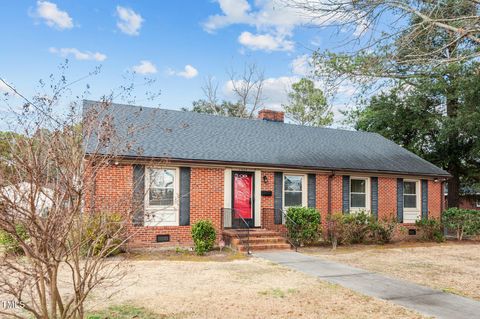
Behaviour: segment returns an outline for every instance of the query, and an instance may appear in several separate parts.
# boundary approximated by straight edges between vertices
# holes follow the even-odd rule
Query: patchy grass
[[[259,295],[276,297],[277,298],[284,298],[289,294],[293,294],[297,292],[299,290],[291,288],[290,288],[286,290],[283,290],[279,288],[274,288],[272,289],[264,290],[257,292],[260,294]]]
[[[169,318],[166,316],[160,316],[144,308],[132,306],[133,305],[121,305],[119,306],[112,306],[105,310],[87,315],[87,319],[134,319],[132,318],[139,319],[152,319]]]
[[[204,255],[199,256],[194,251],[182,248],[175,248],[177,249],[148,251],[137,251],[129,253],[127,257],[133,260],[166,260],[175,261],[198,262],[205,262],[209,261],[216,262],[228,262],[236,260],[240,260],[248,258],[247,254],[240,253],[224,247],[222,250],[216,249],[208,252]]]
[[[461,295],[480,300],[480,241],[468,241],[462,242],[450,241],[443,243],[403,243],[384,245],[364,245],[340,247],[335,251],[325,248],[306,248],[303,252],[373,271],[380,272],[447,292]]]
[[[153,260],[130,260],[128,274],[120,282],[122,290],[110,297],[115,288],[107,287],[97,290],[89,300],[90,309],[102,309],[106,307],[126,304],[135,306],[142,311],[142,315],[155,312],[156,318],[177,318],[181,319],[200,318],[318,318],[387,318],[425,318],[417,313],[385,301],[361,295],[343,287],[327,283],[316,278],[257,258],[245,258],[228,262],[171,261],[167,259]]]

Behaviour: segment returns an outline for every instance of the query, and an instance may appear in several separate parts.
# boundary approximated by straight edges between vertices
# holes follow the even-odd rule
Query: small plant
[[[200,220],[192,225],[191,232],[195,247],[195,250],[198,255],[203,255],[212,249],[215,242],[216,236],[216,232],[214,227],[211,221],[207,220]]]
[[[12,234],[5,232],[7,231],[0,230],[0,243],[4,248],[5,253],[10,254],[25,254],[17,239]],[[27,240],[29,237],[27,233],[26,228],[20,224],[15,225],[15,230],[18,237],[23,241]]]
[[[115,213],[99,213],[99,215],[92,218],[87,218],[86,232],[83,251],[85,255],[91,255],[95,256],[101,254],[104,256],[115,256],[121,252],[120,246],[124,240],[122,233],[124,230],[124,218],[121,214]]]
[[[455,231],[457,240],[462,240],[465,235],[475,235],[480,234],[480,211],[470,210],[455,208],[450,208],[443,212],[442,217],[442,221],[446,228],[450,229]]]
[[[445,241],[444,240],[443,227],[440,220],[431,218],[433,219],[425,219],[417,220],[415,224],[417,228],[421,231],[422,237],[423,240],[441,242]]]
[[[343,242],[347,244],[351,244],[364,243],[367,236],[369,232],[369,223],[370,217],[368,213],[364,211],[357,212],[343,215]]]
[[[299,207],[290,207],[287,211],[286,227],[287,227],[289,236],[296,245],[301,245],[310,244],[315,242],[319,240],[321,233],[321,218],[320,214],[317,210],[313,208]]]
[[[369,230],[371,239],[375,242],[381,244],[389,243],[392,239],[397,226],[397,222],[396,218],[385,218],[381,220],[376,220],[372,217],[369,221]]]
[[[332,248],[334,251],[337,247],[342,241],[343,231],[344,230],[343,225],[343,214],[341,213],[334,213],[336,214],[329,215],[327,218],[327,223],[328,239],[331,243],[332,244]]]

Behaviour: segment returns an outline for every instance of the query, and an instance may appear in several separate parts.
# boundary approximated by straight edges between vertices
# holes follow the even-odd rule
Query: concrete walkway
[[[443,292],[408,282],[342,264],[290,251],[278,251],[274,252],[259,252],[254,255],[316,277],[345,287],[366,295],[386,300],[417,311],[425,315],[440,318],[464,319],[480,318],[480,302],[474,300]]]

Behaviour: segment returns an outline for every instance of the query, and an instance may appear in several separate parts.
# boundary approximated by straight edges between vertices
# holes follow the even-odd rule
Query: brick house
[[[94,190],[89,194],[98,206],[105,200],[125,203],[124,208],[133,207],[132,203],[138,203],[133,210],[131,229],[135,234],[129,244],[135,247],[149,247],[191,245],[190,225],[201,219],[210,219],[218,230],[219,238],[224,229],[233,227],[236,219],[241,219],[253,229],[263,229],[271,232],[283,230],[284,209],[293,206],[315,207],[320,213],[324,225],[328,214],[339,212],[350,213],[363,209],[377,218],[394,216],[407,227],[414,228],[414,221],[420,218],[438,218],[443,208],[443,182],[449,177],[448,173],[377,134],[336,129],[310,127],[284,123],[284,113],[270,110],[259,111],[258,119],[245,119],[117,104],[112,104],[108,111],[108,115],[113,115],[116,133],[123,135],[133,126],[143,126],[141,131],[128,135],[132,138],[130,148],[116,155],[116,161],[97,173]],[[84,115],[99,102],[84,101]],[[92,146],[87,142],[87,153]]]
[[[477,187],[461,187],[459,195],[459,208],[465,209],[476,210],[480,210],[480,189]],[[444,207],[448,207],[448,199],[447,201],[448,193],[448,189],[449,188],[445,187]]]

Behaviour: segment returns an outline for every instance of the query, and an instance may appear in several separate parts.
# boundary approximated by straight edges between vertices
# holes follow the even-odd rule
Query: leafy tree
[[[454,192],[455,198],[449,197],[449,206],[455,206],[459,184],[470,185],[480,182],[480,131],[477,126],[480,121],[480,106],[478,102],[480,95],[478,88],[480,76],[476,71],[477,65],[472,65],[459,72],[454,81],[445,82],[428,79],[419,79],[407,85],[402,81],[390,91],[373,96],[364,107],[350,113],[350,119],[356,129],[366,131],[376,132],[392,140],[422,157],[448,170],[453,176],[449,182],[450,186],[456,186]],[[454,116],[448,116],[445,107],[445,91],[453,86],[457,87],[454,100],[459,102]]]
[[[321,89],[314,87],[314,82],[303,77],[299,82],[292,84],[292,91],[288,94],[289,100],[289,104],[283,106],[287,117],[296,123],[303,125],[316,126],[324,126],[332,124],[333,120],[333,114]]]
[[[234,103],[226,101],[222,101],[221,103],[213,103],[206,101],[208,100],[200,99],[192,102],[192,108],[190,109],[186,108],[182,108],[183,111],[192,111],[192,112],[209,114],[226,116],[233,117],[240,117],[245,118],[249,116],[246,110],[242,105],[238,103]]]
[[[371,1],[367,0],[338,2],[333,0],[321,0],[309,4],[293,1],[316,17],[334,15],[342,20],[341,26],[343,30],[349,26],[355,28],[361,27],[363,34],[369,34],[358,41],[359,45],[346,52],[317,51],[313,56],[314,73],[333,82],[347,79],[358,84],[367,106],[364,112],[355,111],[359,117],[356,128],[379,132],[414,151],[446,169],[453,177],[448,182],[449,191],[448,206],[458,206],[460,183],[478,179],[480,163],[478,140],[478,107],[476,103],[480,94],[478,89],[480,41],[478,30],[480,2],[472,0],[416,1]],[[388,89],[389,93],[377,93],[379,88]]]

